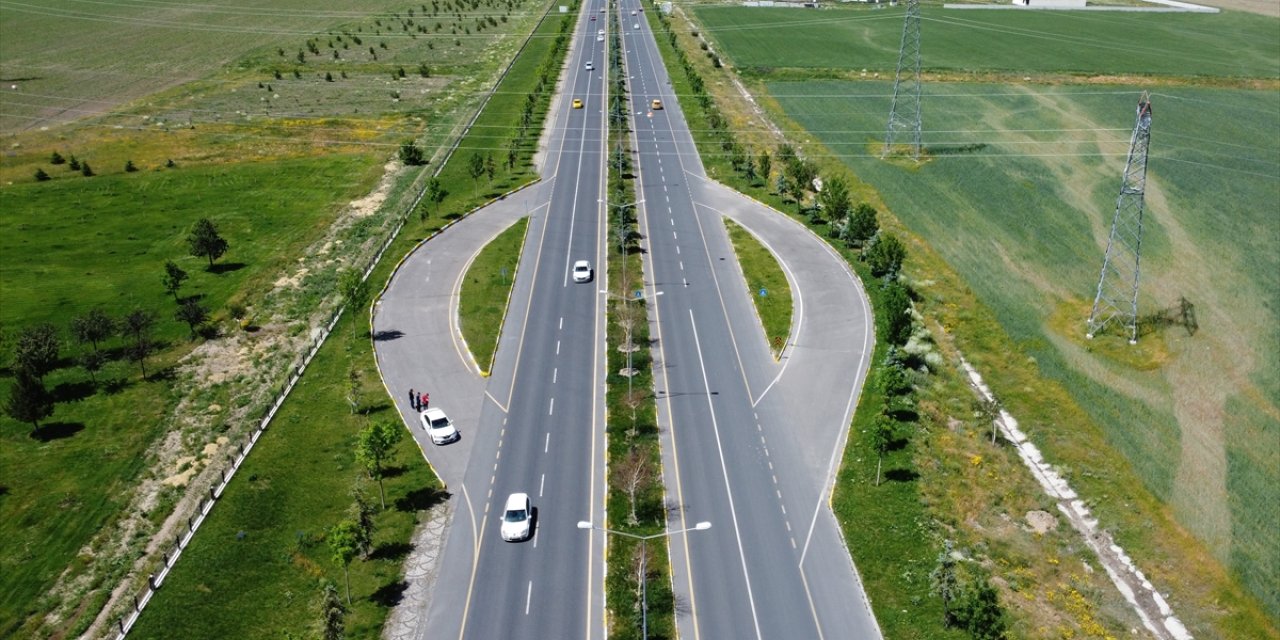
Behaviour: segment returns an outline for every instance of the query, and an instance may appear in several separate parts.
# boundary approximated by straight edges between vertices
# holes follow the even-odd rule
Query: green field
[[[1280,577],[1280,540],[1274,536],[1274,522],[1280,521],[1275,489],[1280,485],[1280,363],[1260,355],[1280,350],[1280,230],[1274,222],[1280,143],[1271,133],[1280,128],[1280,96],[1267,92],[1174,88],[1156,94],[1143,247],[1142,314],[1172,307],[1181,295],[1196,304],[1202,330],[1190,338],[1180,328],[1148,337],[1161,360],[1132,367],[1093,355],[1081,337],[1113,212],[1138,90],[1126,87],[1019,90],[990,85],[930,83],[925,93],[926,145],[938,155],[917,170],[881,162],[867,151],[878,148],[874,131],[888,109],[885,83],[771,83],[769,87],[790,115],[809,130],[823,132],[824,141],[863,179],[876,186],[890,209],[945,257],[1047,376],[1064,383],[1131,462],[1150,490],[1171,504],[1180,518],[1278,614],[1280,607],[1270,586]]]
[[[64,335],[63,357],[67,360],[85,349],[73,343],[66,328],[71,317],[98,306],[117,318],[136,307],[155,311],[158,319],[156,338],[173,348],[152,358],[150,372],[174,365],[175,354],[186,351],[189,327],[173,319],[174,302],[161,285],[164,260],[173,259],[192,276],[181,290],[183,296],[202,295],[201,303],[225,319],[227,299],[245,289],[269,286],[291,257],[319,235],[337,213],[334,204],[366,191],[375,175],[368,157],[348,155],[280,163],[182,169],[16,185],[0,190],[0,283],[0,320],[10,333],[38,322],[52,322]],[[139,367],[117,356],[123,341],[113,338],[102,346],[118,357],[97,375],[105,390],[95,393],[88,375],[66,360],[46,381],[60,401],[45,426],[61,436],[46,441],[29,438],[30,427],[0,416],[0,484],[7,488],[0,503],[0,536],[9,541],[0,552],[0,634],[10,633],[38,608],[38,598],[74,560],[82,545],[117,515],[144,464],[143,453],[163,430],[168,406],[178,398],[169,378],[140,382]],[[215,220],[231,246],[218,273],[207,271],[203,260],[187,256],[185,238],[193,221],[203,215]],[[239,200],[224,197],[230,188],[239,192]],[[3,384],[7,389],[12,372],[4,371]]]
[[[1280,512],[1280,361],[1270,356],[1280,350],[1280,234],[1275,205],[1280,188],[1280,19],[1230,12],[1214,15],[922,10],[922,64],[927,74],[921,103],[928,161],[919,166],[878,160],[893,85],[885,81],[896,60],[902,25],[902,10],[853,9],[816,12],[703,6],[695,9],[721,54],[792,121],[817,140],[803,151],[823,164],[848,166],[890,212],[946,259],[1044,379],[1061,384],[1168,510],[1261,601],[1273,619],[1280,618],[1280,539],[1273,534]],[[1094,292],[1134,121],[1134,106],[1142,89],[1150,89],[1155,112],[1148,174],[1140,315],[1170,311],[1183,297],[1194,304],[1200,327],[1193,337],[1177,325],[1146,334],[1132,350],[1112,336],[1085,342],[1082,329]],[[1017,388],[998,388],[1014,412],[1105,519],[1126,520],[1126,505],[1111,500],[1119,471],[1090,458],[1087,430],[1059,423],[1063,415]],[[1149,575],[1183,584],[1206,609],[1187,613],[1193,619],[1208,613],[1221,591],[1189,582],[1169,553],[1176,545],[1148,558]],[[1139,559],[1164,544],[1139,525],[1112,531]],[[999,385],[1002,354],[969,353]],[[1073,76],[1095,76],[1086,83],[1071,84]],[[1251,623],[1230,622],[1237,634]]]
[[[0,553],[0,636],[46,637],[82,631],[147,540],[141,531],[107,553],[97,544],[136,514],[146,532],[168,516],[181,491],[167,488],[144,513],[123,513],[141,478],[171,470],[149,468],[148,452],[172,424],[171,407],[185,400],[212,409],[194,420],[215,432],[242,427],[241,416],[276,382],[272,374],[238,377],[209,390],[174,366],[193,347],[187,327],[173,319],[174,303],[160,284],[164,260],[173,259],[191,275],[180,294],[196,297],[223,323],[230,301],[275,310],[299,320],[332,295],[334,260],[311,272],[301,289],[264,301],[282,275],[297,275],[299,254],[328,230],[341,206],[369,192],[401,141],[415,137],[430,155],[454,136],[459,119],[470,116],[485,82],[507,60],[542,13],[524,2],[498,5],[495,0],[464,8],[447,2],[425,24],[422,3],[340,3],[316,12],[313,1],[295,1],[265,9],[241,2],[161,6],[57,4],[0,7],[0,74],[7,82],[0,96],[0,129],[6,132],[6,151],[0,163],[0,326],[8,337],[34,322],[51,321],[64,332],[63,366],[45,379],[59,401],[41,440],[29,438],[30,427],[0,416],[0,535],[11,541]],[[140,382],[138,366],[121,358],[106,365],[96,389],[70,359],[83,350],[65,334],[69,318],[97,304],[118,317],[135,305],[156,311],[161,351],[147,363],[152,379]],[[231,246],[212,273],[187,253],[185,236],[195,218],[213,218]],[[361,243],[390,218],[380,213],[344,226],[338,241]],[[48,162],[52,150],[92,162],[96,177],[87,177]],[[390,188],[387,204],[402,214],[416,173],[410,170]],[[403,238],[405,247],[445,223],[440,215],[416,222]],[[465,211],[475,201],[471,190],[449,184],[445,206]],[[432,36],[409,32],[409,8]],[[271,327],[260,335],[306,331],[300,324]],[[209,433],[186,434],[185,446],[199,449]],[[516,180],[526,179],[528,150],[524,150]],[[251,353],[257,367],[280,354]],[[113,338],[105,346],[118,359],[123,342]],[[500,171],[493,187],[511,183],[511,172]],[[38,167],[54,178],[39,184],[32,177]],[[320,50],[295,59],[310,39]],[[7,395],[12,372],[4,369],[0,386]],[[346,390],[325,389],[340,404]],[[133,160],[141,171],[125,173],[125,160]],[[84,580],[55,594],[51,586]],[[422,77],[418,64],[426,62],[431,77]]]
[[[1148,14],[1048,11],[956,11],[928,5],[921,9],[921,64],[924,71],[949,72],[1083,73],[1277,78],[1280,74],[1280,20],[1232,12],[1216,14]],[[903,9],[847,9],[817,12],[776,9],[699,6],[695,14],[736,66],[748,73],[782,68],[893,71],[902,35]]]
[[[780,354],[781,346],[790,336],[792,316],[792,297],[789,283],[777,259],[756,237],[739,225],[727,219],[725,223],[746,281],[747,290],[753,301],[766,337],[776,359]]]
[[[0,131],[13,132],[103,112],[143,96],[197,79],[226,91],[249,88],[248,80],[270,80],[269,68],[293,69],[298,51],[304,51],[304,78],[322,84],[326,69],[341,80],[340,71],[349,70],[352,85],[360,84],[356,77],[371,73],[389,82],[391,72],[402,66],[413,76],[420,62],[461,71],[491,68],[496,60],[492,45],[498,39],[510,36],[510,24],[526,21],[536,9],[521,1],[510,6],[493,2],[474,7],[441,3],[438,12],[428,3],[393,0],[328,2],[319,10],[314,0],[285,0],[264,8],[244,0],[216,0],[204,3],[85,3],[68,0],[53,0],[36,6],[10,3],[0,7],[4,36],[0,41],[0,76],[7,84],[1,98]],[[311,103],[294,103],[296,84],[289,73],[277,99],[258,91],[243,108],[261,110],[265,101],[302,116]],[[181,119],[236,119],[235,110],[214,112],[198,101],[185,103]],[[390,111],[391,83],[382,81],[376,111]],[[344,30],[357,35],[361,42],[335,40]],[[359,108],[358,85],[344,90]],[[477,21],[493,16],[500,26],[477,26]],[[316,38],[318,54],[307,50],[306,41]],[[328,85],[329,93],[344,91],[342,82]]]

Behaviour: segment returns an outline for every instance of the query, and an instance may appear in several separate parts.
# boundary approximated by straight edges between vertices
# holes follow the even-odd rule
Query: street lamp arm
[[[710,529],[712,524],[706,521],[697,523],[692,527],[677,530],[665,531],[648,535],[641,535],[609,529],[604,527],[597,526],[589,521],[579,521],[576,528],[583,529],[592,529],[601,531],[608,534],[612,534],[639,540],[647,540],[670,536],[691,531],[698,531]]]

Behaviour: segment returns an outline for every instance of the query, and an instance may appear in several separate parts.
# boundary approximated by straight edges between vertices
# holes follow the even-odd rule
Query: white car
[[[530,536],[531,528],[532,511],[529,496],[524,493],[514,493],[509,496],[505,504],[501,525],[501,535],[504,541],[513,542],[525,540]]]
[[[587,71],[591,71],[594,69],[593,62],[588,60],[585,64],[585,70]]]
[[[633,24],[633,29],[638,30],[640,29],[640,24],[639,26],[638,22]]]
[[[597,42],[603,42],[605,39],[606,38],[602,35],[598,35],[597,38]]]
[[[631,13],[632,16],[636,16],[637,15],[637,11],[636,10],[632,10]]]
[[[598,32],[598,36],[602,36],[606,34],[605,33],[604,29],[599,29]]]
[[[420,412],[420,420],[424,429],[434,444],[441,445],[455,441],[461,436],[451,421],[441,409],[432,407]]]
[[[573,280],[577,283],[584,283],[589,282],[592,278],[592,268],[590,262],[586,260],[579,260],[574,263],[572,272]]]

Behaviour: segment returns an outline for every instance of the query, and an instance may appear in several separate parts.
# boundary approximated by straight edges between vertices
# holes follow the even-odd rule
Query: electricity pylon
[[[1137,336],[1137,300],[1140,277],[1140,251],[1143,221],[1145,178],[1147,164],[1152,110],[1148,93],[1144,91],[1138,103],[1136,121],[1096,295],[1088,322],[1087,338],[1091,338],[1113,323],[1121,323],[1129,335],[1129,344],[1135,344]]]
[[[885,142],[881,159],[890,154],[900,132],[908,136],[913,159],[919,161],[921,152],[920,55],[920,17],[919,0],[908,0],[895,79],[892,103]],[[909,74],[905,87],[903,81],[904,68]]]

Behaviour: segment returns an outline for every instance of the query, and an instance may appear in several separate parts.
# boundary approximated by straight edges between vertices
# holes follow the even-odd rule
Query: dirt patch
[[[1048,512],[1041,510],[1033,510],[1026,513],[1025,518],[1029,530],[1036,534],[1043,535],[1057,529],[1058,523],[1057,518]]]

